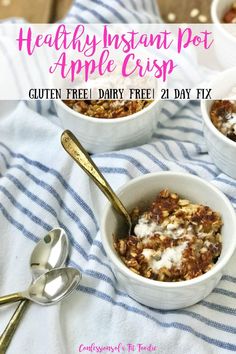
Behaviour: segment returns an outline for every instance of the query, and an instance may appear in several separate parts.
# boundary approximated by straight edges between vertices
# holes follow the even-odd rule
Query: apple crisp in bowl
[[[64,103],[76,112],[83,114],[87,116],[95,118],[108,119],[113,119],[125,117],[132,115],[140,111],[148,106],[148,105],[154,101],[148,100],[65,100]]]
[[[226,100],[217,100],[213,102],[210,112],[210,115],[212,122],[217,129],[228,138],[235,142],[236,142],[236,101]]]
[[[205,298],[217,285],[221,278],[227,271],[227,266],[236,248],[236,221],[235,210],[226,196],[211,183],[199,177],[186,173],[164,171],[166,172],[149,173],[132,180],[118,190],[117,194],[132,216],[134,226],[131,237],[126,240],[127,230],[124,219],[115,210],[109,202],[105,208],[101,221],[101,240],[110,262],[112,270],[119,284],[127,293],[130,297],[147,306],[159,309],[177,309],[193,305]]]

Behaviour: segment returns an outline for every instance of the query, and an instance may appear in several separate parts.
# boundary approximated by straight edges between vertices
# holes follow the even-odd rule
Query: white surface
[[[83,279],[78,291],[69,299],[60,305],[48,308],[44,308],[34,305],[30,307],[9,348],[8,354],[24,353],[37,354],[73,354],[77,352],[80,345],[105,345],[135,343],[156,344],[158,354],[227,354],[236,351],[235,299],[236,254],[227,268],[227,272],[213,293],[203,301],[185,310],[168,311],[154,310],[140,304],[129,297],[114,276],[106,256],[100,247],[101,239],[93,220],[81,204],[81,200],[94,212],[97,222],[104,210],[104,197],[82,171],[72,162],[61,148],[59,143],[61,131],[57,117],[49,113],[50,101],[40,105],[31,101],[32,109],[27,108],[23,103],[14,115],[0,121],[0,142],[4,142],[15,154],[11,154],[4,146],[0,144],[0,182],[1,190],[0,203],[1,207],[0,220],[1,229],[0,266],[0,292],[3,294],[22,289],[30,282],[28,259],[36,241],[30,239],[30,235],[41,237],[48,231],[45,223],[52,227],[61,224],[65,225],[74,241],[71,254],[72,265],[76,264],[83,270]],[[195,101],[184,106],[183,102],[165,102],[164,109],[159,118],[152,142],[139,148],[92,156],[115,190],[130,180],[148,172],[155,172],[167,169],[177,171],[195,173],[219,188],[231,198],[236,208],[236,181],[223,174],[216,168],[208,154],[202,134],[202,121],[199,108]],[[115,1],[110,0],[109,5],[113,7],[131,23],[137,21],[136,14],[142,22],[159,21],[158,15],[152,16],[156,0]],[[77,7],[83,2],[77,1],[64,21],[77,23],[84,17],[89,22],[97,22],[95,14]],[[117,22],[117,14],[99,5],[94,6],[94,1],[88,0],[84,6],[95,10],[113,22]],[[13,306],[1,308],[0,330],[2,330],[12,314]],[[90,244],[85,236],[86,229],[93,240]],[[186,74],[190,76],[197,71],[191,67]],[[13,196],[19,203],[14,205]],[[127,8],[122,7],[123,2]]]

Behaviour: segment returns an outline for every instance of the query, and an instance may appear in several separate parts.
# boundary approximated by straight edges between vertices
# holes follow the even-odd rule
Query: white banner
[[[63,24],[43,25],[21,24],[0,24],[0,99],[4,100],[31,99],[187,99],[215,99],[219,98],[213,88],[209,87],[209,82],[219,73],[226,69],[236,66],[236,25],[184,24],[141,24]],[[226,93],[227,98],[235,91],[232,86],[232,92]]]

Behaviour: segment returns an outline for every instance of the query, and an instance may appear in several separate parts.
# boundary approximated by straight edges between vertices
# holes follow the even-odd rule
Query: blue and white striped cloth
[[[67,354],[77,353],[80,345],[88,346],[93,343],[102,346],[132,343],[154,344],[159,348],[154,353],[167,354],[216,354],[236,351],[236,281],[235,256],[228,268],[227,273],[210,296],[198,304],[187,309],[172,311],[153,310],[135,302],[121,289],[115,278],[101,243],[99,232],[99,215],[103,207],[104,199],[82,170],[75,165],[60,146],[60,135],[62,130],[58,125],[58,119],[51,103],[36,101],[34,110],[22,101],[13,113],[0,119],[0,223],[1,227],[0,266],[0,293],[3,294],[26,288],[31,279],[28,261],[32,250],[38,240],[52,228],[59,225],[65,229],[71,241],[72,246],[70,264],[81,270],[83,274],[82,283],[72,297],[60,305],[44,308],[34,305],[30,307],[10,346],[9,354],[21,353],[40,354]],[[94,160],[111,185],[116,189],[131,179],[146,173],[165,170],[182,171],[198,175],[210,181],[225,193],[236,207],[236,181],[221,173],[215,166],[208,155],[202,132],[202,120],[198,102],[169,101],[165,103],[152,141],[146,145],[122,151],[93,155]],[[71,21],[136,22],[159,21],[155,0],[109,0],[75,1],[66,20]],[[0,332],[4,327],[12,313],[14,306],[0,308]]]

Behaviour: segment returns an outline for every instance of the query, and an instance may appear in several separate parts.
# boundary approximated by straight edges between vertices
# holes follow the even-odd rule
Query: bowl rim
[[[211,131],[223,142],[236,149],[236,142],[233,141],[227,137],[216,128],[210,118],[210,116],[207,110],[206,103],[210,101],[213,103],[216,100],[212,99],[214,100],[201,100],[201,110],[204,121],[204,122]],[[215,79],[210,83],[209,87],[214,87],[220,76],[224,77],[226,75],[231,73],[232,72],[236,74],[236,67],[233,67],[222,72],[217,75],[216,79]]]
[[[211,4],[211,15],[213,23],[226,35],[229,39],[235,42],[236,42],[236,37],[234,36],[225,29],[217,15],[217,7],[219,3],[222,0],[213,0]],[[233,4],[233,0],[232,0],[232,4]],[[228,24],[223,24],[226,25]]]
[[[114,119],[99,118],[87,116],[78,112],[75,111],[64,103],[63,100],[59,99],[60,100],[55,100],[53,101],[63,109],[74,116],[76,119],[80,118],[88,122],[91,122],[101,124],[118,124],[122,123],[136,119],[156,106],[160,101],[161,100],[154,100],[146,107],[138,112],[135,113],[131,115],[125,116],[127,117],[122,117]]]
[[[202,183],[214,193],[219,195],[231,215],[231,218],[233,222],[233,228],[235,232],[235,236],[232,240],[233,242],[222,259],[211,269],[206,273],[195,278],[188,280],[177,282],[163,282],[150,279],[144,277],[134,273],[120,260],[118,255],[116,255],[114,250],[110,247],[106,234],[105,229],[106,218],[108,211],[112,208],[111,204],[107,201],[101,220],[100,230],[101,234],[102,243],[108,257],[111,261],[119,270],[125,276],[141,284],[149,287],[166,288],[183,288],[200,283],[210,278],[218,273],[226,266],[233,254],[236,248],[236,216],[234,208],[225,194],[209,182],[197,176],[187,173],[168,171],[162,171],[160,172],[149,173],[135,178],[127,183],[117,190],[117,194],[119,195],[132,185],[142,180],[144,181],[150,178],[157,178],[161,175],[167,175],[175,177],[177,176],[190,179]]]

